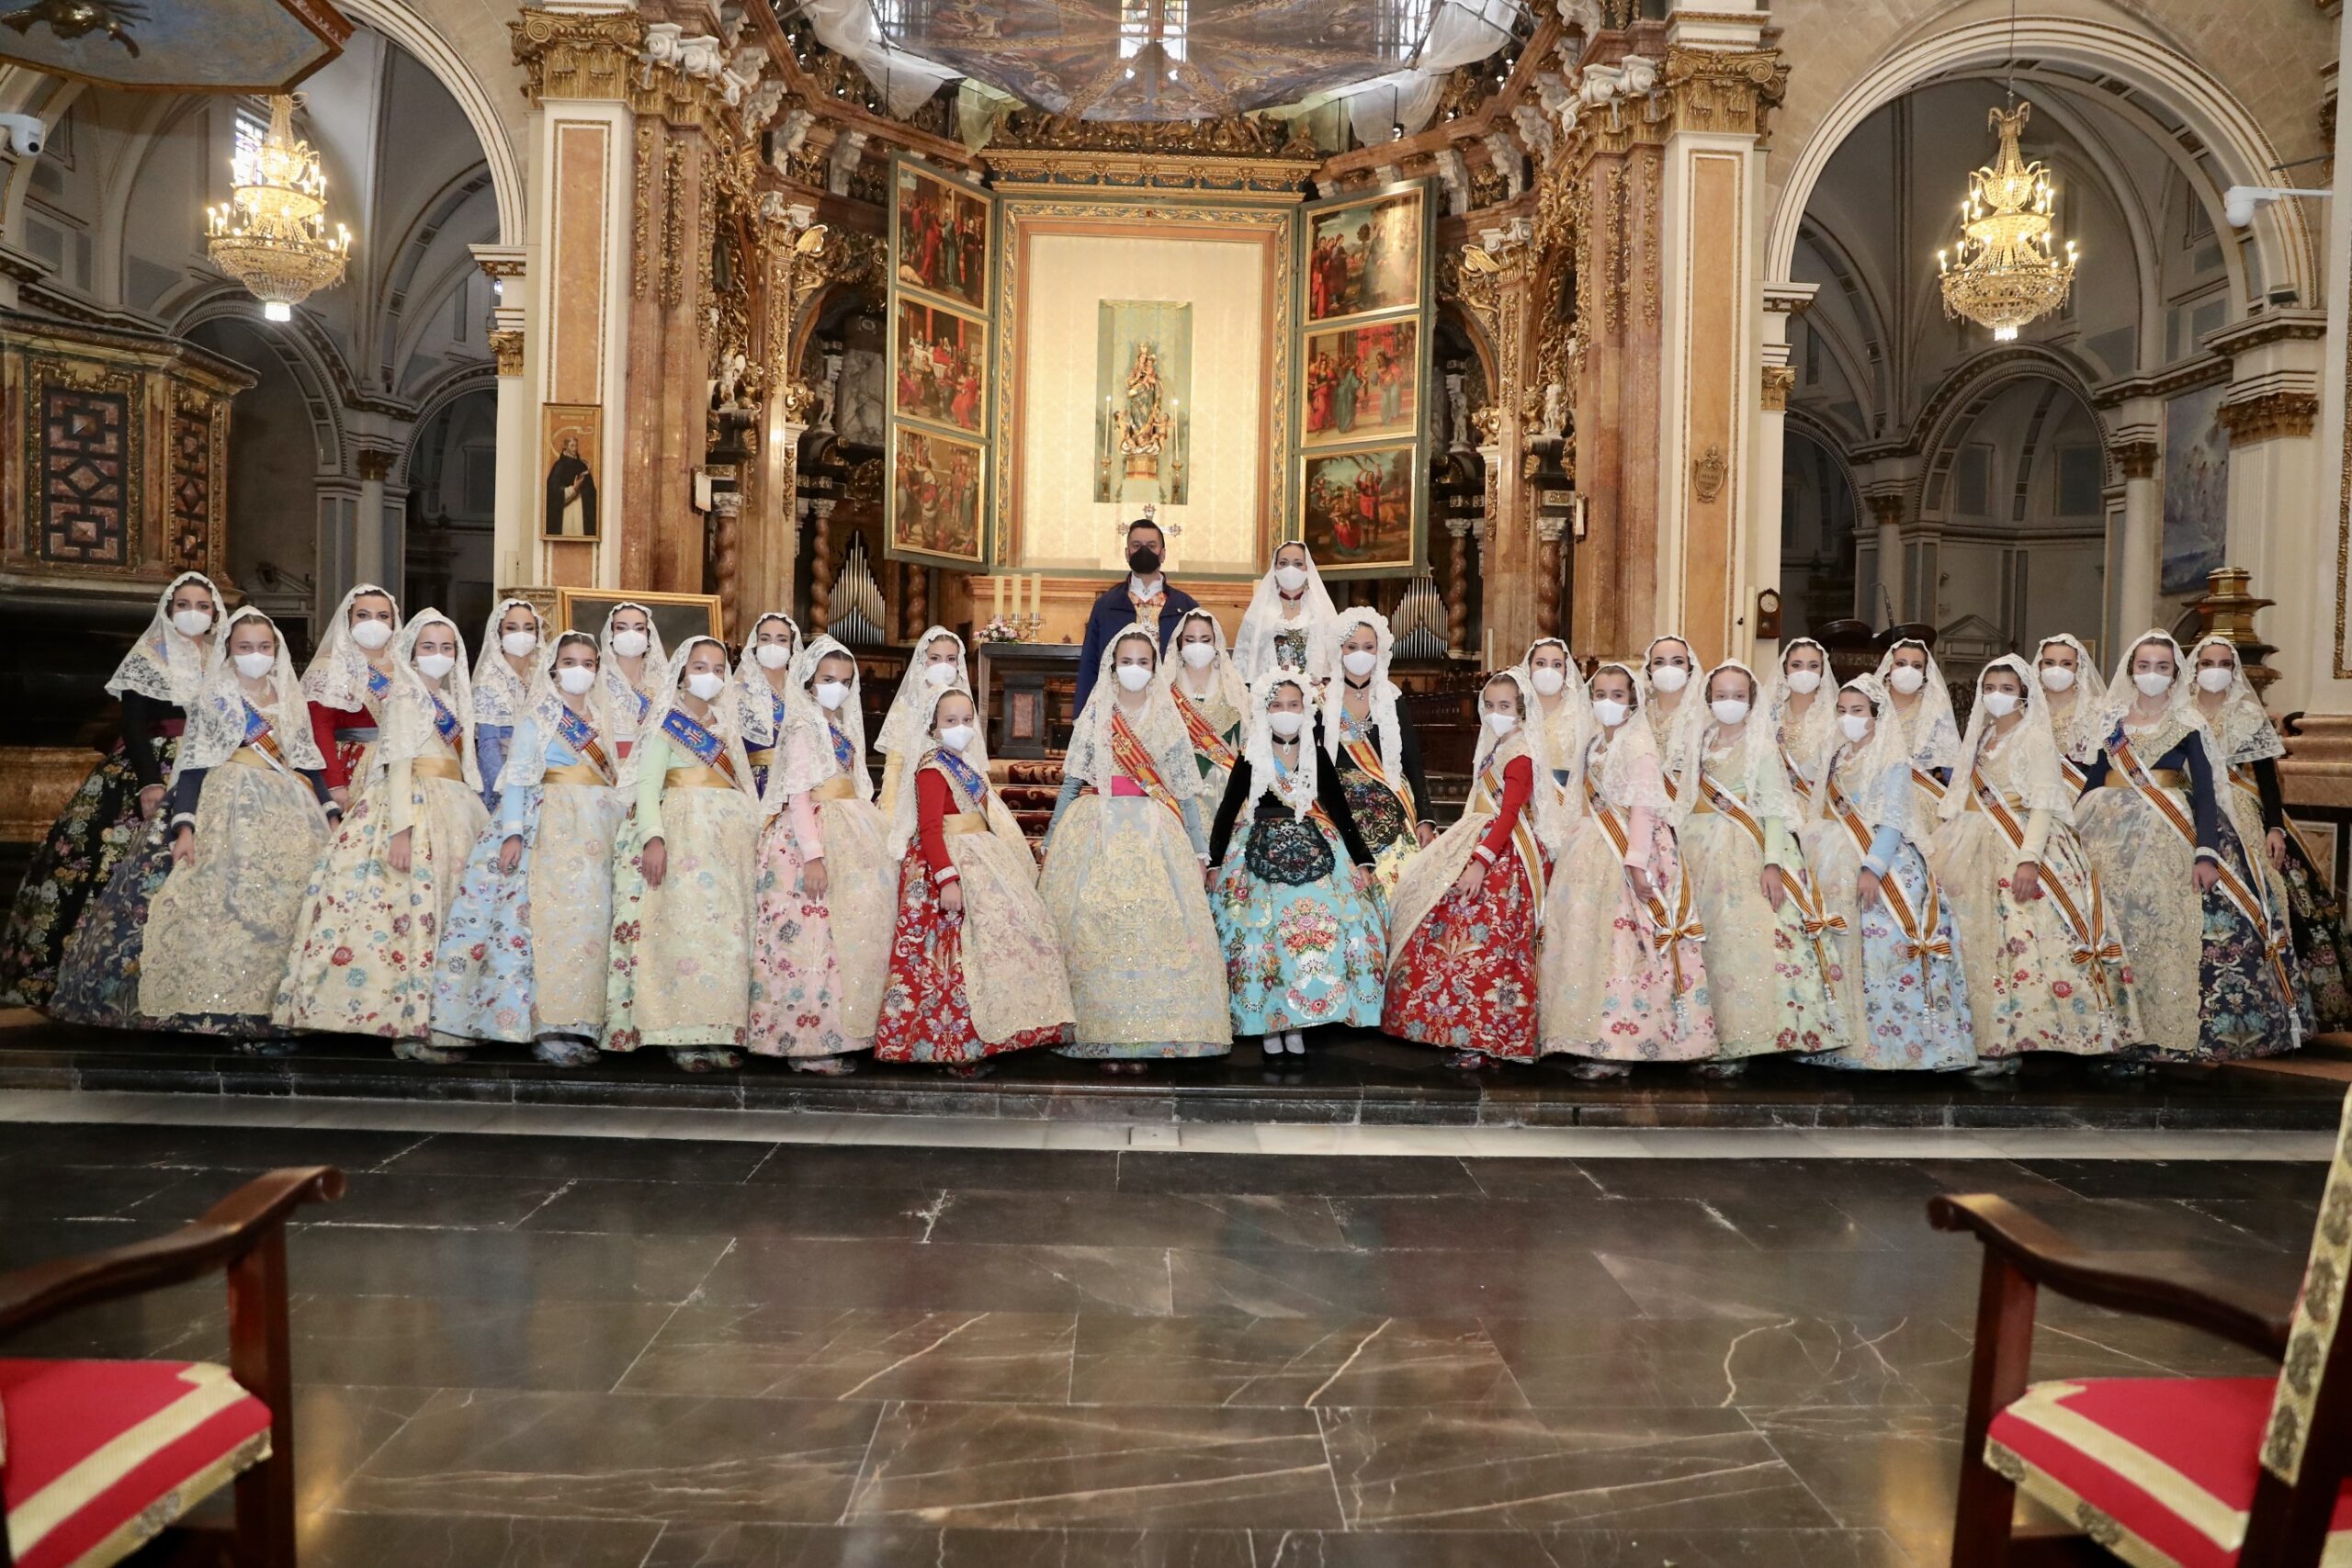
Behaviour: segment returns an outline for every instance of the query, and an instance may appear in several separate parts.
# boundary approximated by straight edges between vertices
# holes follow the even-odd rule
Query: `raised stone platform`
[[[184,1035],[117,1033],[32,1021],[0,1032],[0,1088],[695,1109],[942,1115],[1161,1123],[1276,1122],[1340,1125],[1982,1129],[2018,1128],[2333,1130],[2346,1089],[2338,1065],[2307,1057],[2311,1071],[2169,1067],[2120,1079],[2074,1060],[2035,1058],[2016,1077],[1984,1081],[1966,1075],[1858,1074],[1772,1060],[1733,1080],[1706,1080],[1679,1067],[1637,1068],[1630,1079],[1595,1085],[1572,1078],[1558,1061],[1468,1075],[1444,1067],[1438,1053],[1369,1033],[1343,1039],[1275,1067],[1251,1044],[1219,1061],[1156,1065],[1145,1077],[1108,1077],[1094,1065],[1035,1052],[1001,1060],[986,1079],[957,1079],[936,1069],[865,1066],[849,1078],[820,1078],[756,1058],[737,1073],[681,1074],[659,1050],[604,1058],[593,1067],[567,1071],[538,1065],[523,1049],[488,1048],[459,1066],[424,1066],[395,1061],[385,1043],[354,1037],[314,1037],[283,1057],[248,1057]]]

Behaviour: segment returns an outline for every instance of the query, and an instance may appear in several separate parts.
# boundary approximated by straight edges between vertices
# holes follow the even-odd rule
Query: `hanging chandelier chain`
[[[317,152],[293,130],[294,97],[279,94],[270,98],[270,125],[257,145],[242,149],[232,158],[232,184],[231,200],[208,210],[208,253],[213,263],[240,282],[277,318],[319,289],[332,287],[343,279],[353,240],[346,225],[328,223],[325,180]]]

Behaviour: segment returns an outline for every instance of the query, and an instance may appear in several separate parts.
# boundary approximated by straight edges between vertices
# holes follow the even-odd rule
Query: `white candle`
[[[1001,620],[1004,611],[1005,583],[1001,575],[992,579],[993,595],[993,618]]]
[[[1035,617],[1042,618],[1042,573],[1032,573],[1031,578],[1031,615]]]

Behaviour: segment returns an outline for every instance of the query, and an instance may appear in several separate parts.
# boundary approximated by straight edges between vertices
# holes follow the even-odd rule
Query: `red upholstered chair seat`
[[[271,1415],[267,1407],[239,1386],[224,1367],[205,1363],[0,1359],[0,1431],[6,1435],[0,1455],[0,1496],[11,1545],[20,1568],[102,1568],[128,1555],[220,1485],[270,1454]]]
[[[2029,1496],[2069,1520],[2125,1562],[2144,1568],[2230,1568],[2239,1558],[2260,1471],[2260,1451],[2278,1384],[2270,1378],[2082,1380],[2035,1384],[1990,1423],[1985,1462]],[[2338,1495],[2324,1563],[2352,1563],[2352,1483]]]

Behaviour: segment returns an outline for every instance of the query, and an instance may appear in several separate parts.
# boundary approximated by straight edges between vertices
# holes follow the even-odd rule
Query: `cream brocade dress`
[[[734,784],[666,783],[673,771],[698,777],[717,773],[658,730],[636,743],[636,807],[623,827],[615,850],[614,904],[604,1049],[622,1052],[644,1045],[677,1048],[740,1046],[744,1042],[750,1002],[750,962],[755,850],[762,823],[758,805]],[[658,888],[646,883],[641,855],[656,824],[665,845],[665,875]]]
[[[234,760],[209,771],[198,796],[191,863],[174,867],[150,904],[138,991],[138,1011],[178,1029],[264,1031],[300,922],[307,885],[328,834],[327,819],[308,778],[256,761],[254,766]]]

